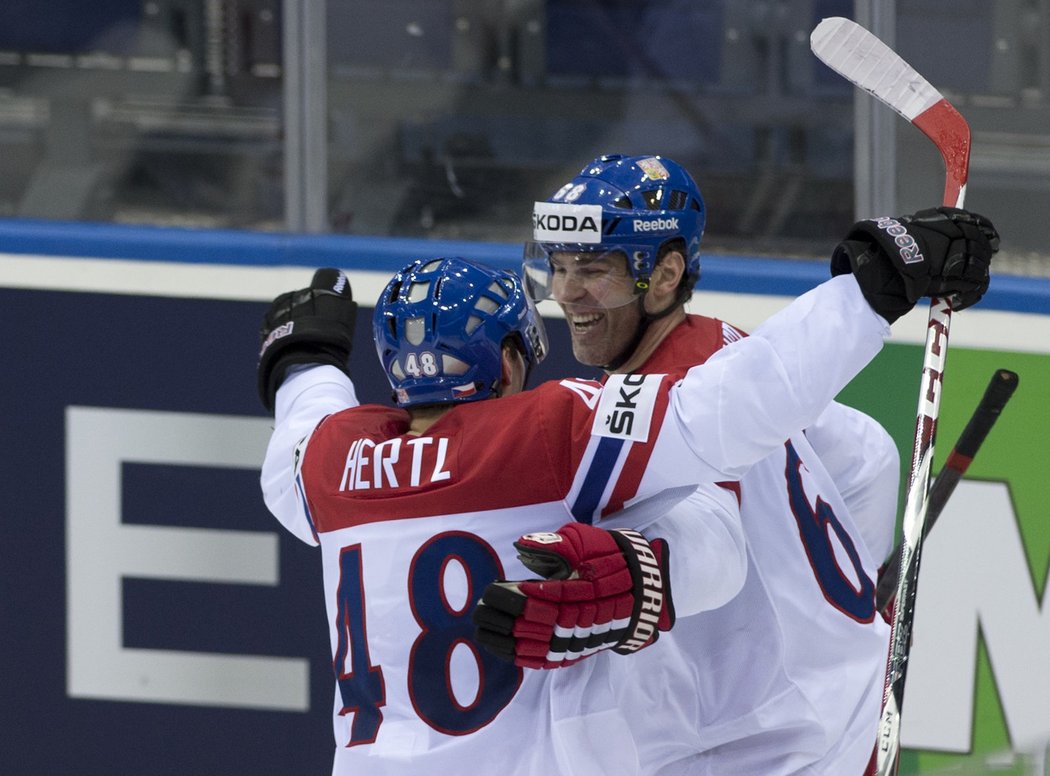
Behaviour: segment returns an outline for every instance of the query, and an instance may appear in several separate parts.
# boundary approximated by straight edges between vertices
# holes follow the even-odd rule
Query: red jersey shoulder
[[[719,319],[690,313],[680,324],[670,331],[639,372],[652,373],[684,374],[690,367],[704,362],[719,349],[746,336],[745,332]]]
[[[461,405],[445,414],[430,430],[434,433],[453,434],[463,439],[469,447],[478,451],[488,451],[504,458],[519,453],[525,454],[538,464],[542,461],[568,474],[570,462],[569,455],[573,446],[583,445],[590,434],[593,417],[602,389],[601,384],[594,380],[566,379],[558,381],[547,381],[532,389],[510,396]]]
[[[314,437],[336,434],[343,436],[365,437],[384,440],[408,432],[410,418],[408,412],[400,408],[377,405],[361,405],[326,416],[318,425],[314,433]]]
[[[450,409],[420,435],[408,434],[409,415],[402,410],[371,406],[346,410],[324,419],[308,442],[302,471],[310,514],[318,531],[322,533],[366,522],[500,509],[563,499],[570,487],[574,459],[586,445],[593,420],[592,410],[601,387],[592,381],[550,382],[528,392],[502,398],[462,404]]]
[[[457,423],[470,431],[482,427],[489,433],[498,432],[508,427],[522,436],[522,428],[513,424],[543,421],[549,423],[571,422],[572,416],[583,417],[593,411],[603,386],[598,381],[572,378],[557,381],[551,380],[524,392],[493,400],[487,400],[458,406],[440,419],[437,424]]]

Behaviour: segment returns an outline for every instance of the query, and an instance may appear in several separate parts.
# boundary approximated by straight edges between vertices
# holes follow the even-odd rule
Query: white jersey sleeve
[[[703,485],[683,501],[675,505],[663,516],[645,528],[643,532],[647,537],[666,539],[670,551],[671,588],[677,617],[684,617],[721,607],[735,597],[743,586],[747,571],[746,541],[740,518],[737,494],[717,485]]]
[[[667,541],[670,552],[670,576],[676,616],[683,617],[722,606],[734,597],[742,587],[747,569],[746,541],[741,523],[737,490],[713,484],[701,485],[682,501],[679,493],[672,491],[616,513],[602,520],[601,527],[607,529],[628,528],[640,531],[649,539],[661,538]]]
[[[894,538],[900,482],[900,456],[892,437],[879,423],[865,413],[834,401],[804,433],[835,483],[853,517],[862,538],[877,562],[883,561],[891,550]]]
[[[887,322],[866,303],[852,274],[835,277],[808,292],[771,317],[749,337],[716,351],[704,364],[691,368],[671,396],[671,409],[664,424],[678,424],[678,429],[665,434],[662,428],[659,444],[666,439],[671,445],[681,440],[689,449],[679,451],[678,461],[694,458],[713,469],[738,478],[748,467],[780,447],[786,438],[815,423],[829,403],[876,356],[890,332]]]
[[[296,456],[301,441],[306,438],[326,415],[359,405],[352,381],[335,366],[321,365],[292,368],[276,393],[274,430],[268,445],[262,468],[260,481],[265,504],[272,514],[295,536],[307,543],[317,545],[318,541],[303,509],[295,485]]]

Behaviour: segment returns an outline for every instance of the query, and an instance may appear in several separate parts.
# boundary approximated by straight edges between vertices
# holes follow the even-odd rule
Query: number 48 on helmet
[[[527,372],[545,358],[549,346],[541,317],[526,294],[521,279],[506,270],[495,269],[460,257],[420,259],[393,276],[377,302],[373,320],[376,349],[399,406],[476,401],[497,395],[501,378],[503,342],[512,337],[523,355]]]

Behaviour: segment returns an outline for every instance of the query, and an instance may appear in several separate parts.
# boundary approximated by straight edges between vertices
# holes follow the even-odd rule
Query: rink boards
[[[0,299],[3,315],[5,516],[0,547],[6,745],[0,749],[0,773],[325,773],[330,766],[331,674],[316,552],[282,532],[263,507],[256,479],[270,427],[254,393],[260,316],[275,293],[305,285],[316,266],[339,266],[349,271],[361,309],[352,364],[361,400],[386,402],[389,392],[375,362],[368,307],[392,271],[412,257],[457,254],[517,267],[517,245],[252,234],[26,222],[0,222]],[[1041,613],[1050,549],[1043,480],[1050,425],[1050,282],[1002,276],[980,308],[954,316],[937,458],[942,461],[995,369],[1009,367],[1020,374],[1020,388],[952,499],[926,547],[904,716],[905,765],[923,770],[1039,745],[1050,735],[1050,628]],[[692,309],[750,328],[826,276],[823,263],[710,255]],[[925,321],[921,310],[894,325],[895,339],[842,397],[879,418],[897,439],[905,466],[910,456]],[[588,374],[571,360],[563,323],[545,309],[553,352],[540,377]]]

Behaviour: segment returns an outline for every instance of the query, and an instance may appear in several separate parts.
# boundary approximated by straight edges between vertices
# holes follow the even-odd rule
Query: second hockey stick
[[[899,768],[901,711],[914,617],[915,596],[928,502],[930,478],[952,307],[948,300],[934,298],[930,304],[912,459],[903,524],[899,575],[891,631],[883,703],[876,744],[876,776],[896,774]],[[851,20],[839,16],[823,19],[811,33],[811,51],[832,69],[895,110],[932,140],[943,157],[946,171],[943,205],[962,207],[969,172],[970,130],[965,120],[936,88],[876,36]]]
[[[1004,369],[998,369],[993,375],[978,405],[930,488],[924,534],[928,534],[943,510],[948,500],[1017,387],[1019,380],[1017,373]],[[887,564],[880,575],[876,591],[876,604],[878,609],[885,616],[890,613],[889,607],[893,604],[899,579],[901,555],[901,547],[899,543],[891,553]]]

